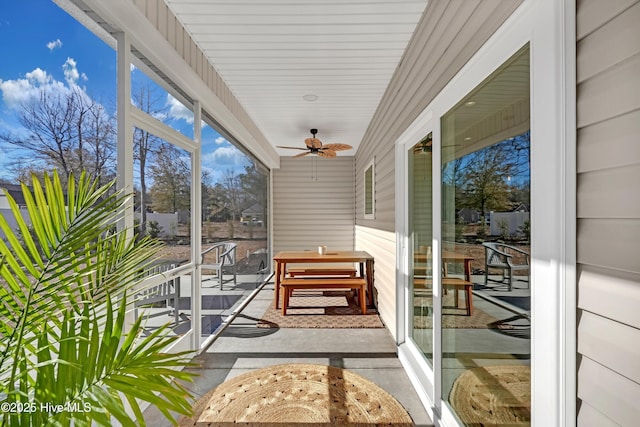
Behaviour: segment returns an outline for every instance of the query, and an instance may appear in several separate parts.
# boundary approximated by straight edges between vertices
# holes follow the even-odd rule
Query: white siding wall
[[[316,250],[318,245],[325,245],[334,250],[354,250],[354,204],[355,195],[354,172],[354,158],[349,156],[326,159],[313,156],[307,156],[302,158],[294,159],[286,157],[281,159],[280,168],[273,171],[273,253],[284,250]]]
[[[520,0],[509,1],[497,0],[440,0],[429,2],[403,57],[364,136],[356,155],[356,185],[357,190],[356,219],[358,225],[389,231],[395,230],[395,187],[394,166],[395,162],[394,145],[398,138],[462,67],[517,7],[521,4]],[[375,155],[375,195],[376,205],[375,220],[364,219],[364,210],[362,194],[364,186],[363,171]]]
[[[440,0],[429,2],[421,20],[366,132],[356,155],[355,167],[356,171],[356,248],[369,251],[375,258],[375,278],[381,317],[391,332],[396,334],[395,272],[395,142],[406,129],[471,57],[520,4],[521,0],[508,1],[498,0]],[[375,156],[375,219],[364,219],[364,170]]]
[[[395,283],[396,271],[395,252],[396,248],[395,233],[364,227],[356,226],[356,250],[365,250],[375,258],[374,269],[375,295],[378,311],[382,320],[395,338],[396,330],[396,325],[397,321],[396,314],[396,288]]]
[[[579,314],[578,339],[579,365],[578,370],[579,426],[637,425],[640,418],[640,295],[640,197],[637,184],[640,180],[640,35],[640,3],[636,0],[577,0],[577,44],[578,184],[578,300]]]

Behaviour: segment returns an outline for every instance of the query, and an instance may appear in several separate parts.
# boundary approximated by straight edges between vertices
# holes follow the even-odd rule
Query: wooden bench
[[[293,290],[298,289],[356,289],[358,293],[362,314],[366,314],[367,310],[366,301],[366,291],[367,283],[364,278],[347,277],[333,278],[291,278],[287,277],[282,279],[280,286],[282,290],[282,314],[285,315]]]
[[[305,276],[344,276],[353,278],[356,277],[356,269],[353,267],[320,266],[319,266],[313,266],[315,267],[310,267],[288,268],[288,273],[290,277]]]
[[[472,297],[472,293],[473,283],[460,278],[454,278],[446,277],[442,279],[442,285],[445,290],[450,289],[454,289],[455,306],[459,308],[458,295],[458,291],[464,291],[466,307],[466,315],[471,316],[473,308]],[[418,278],[414,280],[414,289],[427,288],[432,289],[432,279],[420,279]]]

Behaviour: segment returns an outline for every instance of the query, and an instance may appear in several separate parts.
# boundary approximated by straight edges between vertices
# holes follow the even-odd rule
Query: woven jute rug
[[[454,307],[453,299],[447,298],[443,301],[442,318],[442,326],[446,329],[464,328],[477,329],[512,329],[511,325],[501,321],[495,317],[474,306],[471,316],[466,316],[466,309],[463,307],[458,308]],[[414,327],[417,329],[428,329],[432,328],[432,318],[431,316],[433,304],[431,297],[414,297]]]
[[[357,300],[351,291],[296,290],[291,298],[286,317],[281,314],[281,309],[275,309],[273,304],[268,308],[257,323],[257,327],[264,328],[380,328],[384,327],[375,309],[369,308],[366,315],[362,314]]]
[[[179,427],[218,426],[292,427],[329,426],[414,426],[411,417],[395,398],[372,382],[350,371],[330,366],[306,364],[284,364],[252,371],[228,380],[205,395],[195,403],[193,417],[179,419]]]
[[[496,365],[473,368],[466,371],[457,378],[450,393],[449,400],[461,421],[466,425],[471,426],[508,425],[513,426],[530,426],[531,398],[530,367],[523,365]]]

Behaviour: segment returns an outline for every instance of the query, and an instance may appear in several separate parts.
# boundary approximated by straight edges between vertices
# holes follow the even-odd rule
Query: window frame
[[[364,215],[364,219],[375,219],[375,158],[374,156],[364,169],[364,210],[363,208]],[[367,175],[370,170],[371,172],[371,180],[369,184],[367,181]],[[368,195],[370,198],[370,212],[367,211],[368,205]],[[367,187],[370,185],[370,188]]]

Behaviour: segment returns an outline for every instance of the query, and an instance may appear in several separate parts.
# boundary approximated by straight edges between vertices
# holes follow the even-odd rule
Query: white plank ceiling
[[[166,0],[168,5],[205,54],[271,144],[304,147],[304,139],[310,137],[309,128],[319,129],[317,137],[325,143],[347,143],[355,148],[338,155],[354,155],[356,150],[426,6],[427,0]],[[301,151],[277,149],[280,155],[294,155]],[[302,98],[306,95],[315,95],[318,99],[311,102]]]

